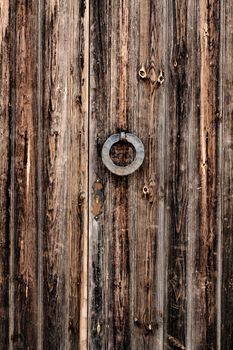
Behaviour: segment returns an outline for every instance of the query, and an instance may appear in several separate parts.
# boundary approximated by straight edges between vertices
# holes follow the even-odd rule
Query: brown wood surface
[[[1,31],[1,157],[1,210],[0,242],[1,247],[0,266],[0,349],[52,349],[85,348],[87,339],[87,213],[88,191],[87,187],[88,169],[88,41],[89,11],[86,2],[38,1],[5,1],[0,4]]]
[[[0,349],[92,349],[141,350],[145,349],[230,350],[233,346],[233,194],[232,190],[233,167],[232,37],[233,6],[231,1],[197,0],[164,1],[160,0],[68,0],[5,0],[0,3],[0,280]],[[120,131],[134,132],[145,144],[145,161],[138,171],[127,177],[120,177],[110,173],[103,164],[101,158],[102,145],[109,136]],[[118,165],[127,164],[135,157],[131,148],[122,142],[112,150],[111,157]],[[145,72],[146,77],[140,77],[139,71]]]
[[[0,123],[0,150],[1,154],[0,161],[0,248],[1,252],[0,257],[0,335],[0,348],[9,347],[9,339],[8,335],[9,331],[9,301],[8,297],[9,291],[9,281],[10,263],[9,259],[10,255],[9,243],[10,237],[10,217],[9,209],[10,197],[11,195],[9,189],[11,181],[10,179],[11,159],[10,130],[11,109],[9,105],[10,103],[10,39],[9,41],[10,31],[9,29],[10,25],[9,1],[5,1],[4,5],[0,4],[0,21],[1,25],[0,36],[0,108],[1,112]]]
[[[220,283],[219,284],[219,290],[221,304],[219,310],[219,322],[221,326],[220,332],[221,336],[220,345],[222,349],[229,349],[233,347],[233,317],[233,266],[232,262],[233,242],[233,152],[233,98],[232,79],[233,59],[231,54],[233,47],[232,34],[233,4],[229,1],[225,1],[221,7],[221,59],[220,74],[221,82],[219,94],[221,108],[219,118],[221,125],[221,133],[219,142],[221,146],[219,153],[219,166],[221,169],[220,185],[221,191],[221,217],[218,224],[221,235],[221,243],[219,247],[220,251],[219,262],[220,267],[219,274]]]
[[[87,144],[88,138],[88,34],[88,8],[85,2],[45,1],[44,14],[44,34],[42,38],[44,51],[43,60],[43,128],[44,133],[43,144],[43,207],[44,211],[43,232],[43,301],[44,315],[42,320],[43,324],[43,349],[85,348],[86,338],[86,280],[87,276],[86,269],[87,213],[88,148]]]

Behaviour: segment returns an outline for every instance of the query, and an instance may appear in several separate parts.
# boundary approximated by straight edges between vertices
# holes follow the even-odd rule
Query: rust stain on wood
[[[98,219],[99,215],[101,215],[103,211],[104,197],[104,187],[102,183],[101,184],[101,180],[97,179],[93,186],[92,203],[92,213],[96,220]]]

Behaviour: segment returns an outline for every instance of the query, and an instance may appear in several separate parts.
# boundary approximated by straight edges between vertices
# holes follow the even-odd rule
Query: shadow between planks
[[[110,350],[145,349],[229,350],[233,348],[233,194],[232,190],[233,150],[232,33],[233,5],[230,0],[222,2],[211,0],[142,0],[67,0],[5,0],[0,3],[0,273],[0,349],[106,349]],[[134,133],[144,142],[146,156],[141,169],[127,177],[118,177],[108,172],[101,160],[102,145],[109,136],[122,130]],[[141,66],[146,72],[146,79],[140,78],[138,73]]]

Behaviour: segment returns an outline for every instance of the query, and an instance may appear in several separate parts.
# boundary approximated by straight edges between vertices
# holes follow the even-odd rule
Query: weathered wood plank
[[[44,37],[44,145],[43,183],[44,203],[44,226],[43,249],[44,256],[43,261],[43,302],[44,306],[43,331],[43,347],[55,349],[58,348],[66,348],[66,344],[68,331],[67,308],[67,292],[66,285],[68,273],[68,247],[67,243],[68,235],[67,231],[68,185],[68,102],[68,73],[69,69],[68,60],[68,44],[69,26],[67,29],[69,12],[68,3],[56,1],[45,1],[44,14],[45,18]]]
[[[229,349],[233,348],[233,266],[232,262],[233,242],[233,104],[232,81],[233,64],[232,53],[233,48],[232,33],[233,5],[231,1],[227,1],[221,4],[221,76],[222,86],[220,86],[220,97],[222,110],[219,116],[219,123],[222,123],[222,147],[220,151],[222,154],[222,162],[220,163],[222,172],[221,184],[222,186],[222,220],[220,224],[222,231],[222,243],[220,259],[222,274],[221,305],[221,343],[219,348],[224,349]]]
[[[108,91],[110,87],[107,83],[111,75],[110,65],[111,63],[109,46],[112,40],[111,36],[111,20],[108,15],[110,12],[110,4],[106,1],[94,0],[90,2],[90,88],[89,147],[89,158],[91,162],[89,169],[89,263],[89,290],[88,297],[89,301],[88,314],[88,341],[89,349],[94,349],[98,350],[104,348],[108,349],[113,342],[110,342],[108,333],[112,331],[112,323],[110,330],[108,317],[110,305],[109,296],[105,297],[108,292],[108,287],[111,282],[107,264],[104,267],[104,256],[106,263],[109,259],[109,253],[111,238],[111,232],[104,228],[105,218],[103,217],[105,209],[104,200],[104,195],[110,187],[105,185],[104,170],[102,166],[100,156],[101,148],[101,144],[104,140],[109,129],[110,114],[108,104]]]
[[[232,284],[232,212],[232,136],[232,27],[233,7],[229,0],[222,3],[211,0],[182,1],[136,0],[105,1],[96,0],[88,1],[6,1],[0,4],[0,148],[1,152],[0,167],[0,348],[19,349],[86,349],[229,349],[233,347],[232,326],[233,301]],[[143,166],[130,177],[118,177],[109,173],[101,162],[101,148],[107,136],[120,130],[134,132],[144,141],[146,156]],[[120,164],[133,158],[123,143],[112,151],[112,158]],[[146,77],[138,77],[139,68],[145,69]],[[87,321],[87,297],[89,297],[89,317]],[[89,253],[89,276],[86,268]],[[89,279],[89,296],[87,296],[87,279]]]
[[[197,0],[193,1],[188,1],[187,8],[187,33],[186,42],[188,55],[186,69],[186,81],[188,87],[186,105],[188,129],[187,144],[186,142],[188,160],[186,164],[187,168],[187,185],[188,195],[187,202],[186,232],[187,241],[185,242],[186,250],[186,303],[187,317],[186,315],[187,324],[183,326],[186,327],[186,349],[196,349],[195,342],[195,299],[196,291],[194,287],[196,274],[195,261],[197,252],[196,249],[196,241],[199,234],[199,211],[198,207],[199,191],[199,177],[197,171],[199,164],[199,144],[195,141],[199,139],[200,91],[200,77],[199,70],[200,54],[200,50],[197,49],[199,37],[199,14],[198,10],[199,2]]]
[[[145,4],[138,2],[130,3],[123,1],[119,4],[94,1],[91,4],[91,83],[90,158],[93,162],[90,169],[90,294],[89,323],[91,348],[99,349],[104,347],[118,349],[157,346],[162,347],[163,331],[162,311],[163,307],[163,271],[156,268],[156,264],[163,256],[163,245],[160,241],[163,231],[163,170],[164,117],[162,112],[164,108],[163,75],[157,85],[157,80],[163,67],[164,49],[159,50],[159,44],[163,47],[164,31],[160,30],[165,14],[164,9],[158,2],[154,3],[149,1]],[[107,136],[122,129],[134,132],[140,136],[145,144],[148,155],[143,168],[128,178],[119,178],[110,174],[102,165],[101,156],[101,147]],[[145,63],[149,78],[144,81],[138,78],[139,63]],[[143,185],[148,186],[148,194],[143,194]],[[95,204],[106,199],[102,206]],[[161,152],[157,159],[157,152],[160,148]],[[150,132],[150,137],[148,142],[148,128]],[[101,190],[97,191],[98,185]],[[144,230],[147,238],[143,235]]]
[[[86,289],[87,231],[87,204],[88,195],[87,190],[88,168],[88,73],[88,2],[82,2],[45,1],[44,70],[44,165],[43,179],[44,207],[45,212],[43,245],[44,253],[43,265],[44,269],[44,307],[43,340],[44,348],[54,349],[58,348],[62,349],[86,346]]]
[[[90,260],[89,269],[90,273],[89,316],[89,345],[91,349],[125,349],[131,347],[131,334],[129,326],[130,306],[129,283],[129,248],[130,234],[128,222],[129,208],[127,199],[129,194],[128,179],[111,176],[104,167],[101,160],[101,147],[106,138],[120,129],[129,130],[129,114],[127,109],[128,69],[129,58],[128,53],[129,31],[129,2],[124,0],[119,3],[91,0],[91,34],[90,38],[91,46],[91,55],[90,128],[90,181],[90,249]],[[105,203],[96,205],[104,199],[103,191],[105,195]]]
[[[10,346],[14,348],[36,348],[37,340],[37,267],[37,179],[37,65],[37,3],[20,0],[12,8],[11,33],[11,68],[12,72],[11,79],[11,134],[12,150],[11,155],[12,159],[11,180],[11,268],[13,287],[10,301],[11,307],[11,321]]]
[[[187,280],[186,270],[187,256],[187,244],[188,232],[187,228],[188,216],[189,184],[189,164],[188,151],[189,121],[192,111],[190,108],[190,90],[188,87],[189,77],[193,63],[190,50],[190,44],[194,39],[190,32],[191,23],[188,23],[188,16],[190,9],[189,2],[182,1],[168,2],[168,20],[167,29],[169,53],[167,64],[165,68],[166,90],[166,106],[167,110],[166,119],[166,175],[166,225],[168,245],[167,280],[166,333],[166,344],[172,348],[176,346],[182,349],[186,349],[187,313],[187,296],[189,292],[186,288]]]
[[[10,182],[10,170],[11,166],[10,153],[10,140],[9,136],[10,132],[10,96],[9,92],[10,88],[10,5],[8,0],[0,4],[0,108],[1,112],[0,123],[0,192],[0,248],[1,252],[0,257],[0,335],[0,349],[8,348],[9,344],[9,340],[8,336],[9,330],[9,300],[8,296],[9,292],[9,235],[10,225],[9,210],[10,196],[9,192]]]
[[[134,270],[134,278],[132,278],[134,306],[134,324],[133,349],[154,349],[163,349],[164,317],[163,313],[164,305],[165,258],[164,249],[164,165],[165,100],[164,79],[166,36],[165,28],[167,5],[159,1],[145,1],[139,3],[138,20],[135,22],[139,32],[134,36],[131,48],[131,53],[133,57],[133,46],[135,41],[139,40],[139,48],[137,65],[133,69],[138,71],[144,67],[147,75],[145,79],[138,76],[138,101],[134,101],[138,109],[134,114],[133,128],[140,136],[144,142],[146,156],[143,166],[134,177],[132,189],[136,194],[136,204],[134,208],[135,222],[131,228],[133,232],[132,243],[135,257],[131,259],[131,270]]]
[[[69,271],[69,278],[67,281],[69,302],[68,306],[69,324],[69,345],[70,349],[87,349],[87,248],[88,240],[88,112],[89,76],[88,72],[89,68],[89,3],[81,1],[71,1],[69,12],[71,15],[69,19],[69,59],[70,75],[68,75],[68,130],[69,134],[68,143],[68,207],[67,228],[69,243],[68,253]]]
[[[219,103],[218,99],[219,81],[219,62],[220,58],[219,43],[219,36],[220,14],[219,2],[200,0],[199,5],[200,20],[199,24],[200,54],[200,112],[199,135],[199,179],[200,183],[199,194],[199,208],[198,212],[199,220],[199,234],[196,244],[196,277],[195,324],[195,337],[193,346],[202,349],[217,349],[217,252],[218,232],[217,217],[218,219],[217,202],[217,196],[218,192],[217,179],[218,173],[217,166],[218,128],[217,117],[219,113]]]

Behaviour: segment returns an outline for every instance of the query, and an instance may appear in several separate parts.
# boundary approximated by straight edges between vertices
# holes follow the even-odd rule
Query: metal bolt
[[[147,77],[147,73],[144,65],[141,65],[140,70],[139,68],[139,73],[138,73],[141,78],[144,79]]]
[[[143,189],[143,194],[145,194],[145,195],[149,193],[149,190],[147,186],[144,186]]]
[[[97,325],[97,334],[99,334],[101,330],[101,327],[99,323]]]
[[[79,205],[83,205],[82,204],[86,198],[86,194],[83,190],[81,193],[80,191],[79,198]]]
[[[162,85],[164,81],[164,74],[162,70],[161,70],[157,80],[158,83]]]

